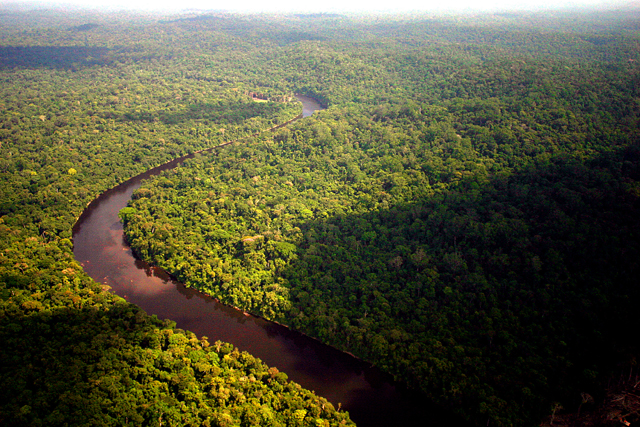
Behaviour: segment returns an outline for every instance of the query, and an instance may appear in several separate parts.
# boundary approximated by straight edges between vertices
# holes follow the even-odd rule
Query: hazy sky
[[[327,12],[342,11],[389,11],[393,12],[408,11],[480,11],[556,9],[583,7],[614,6],[622,4],[637,3],[636,0],[525,0],[516,1],[512,0],[424,0],[420,1],[414,0],[313,0],[309,1],[295,0],[61,0],[40,0],[36,2],[42,5],[58,4],[62,3],[92,8],[159,10],[177,11],[187,9],[211,9],[237,11],[323,11]]]

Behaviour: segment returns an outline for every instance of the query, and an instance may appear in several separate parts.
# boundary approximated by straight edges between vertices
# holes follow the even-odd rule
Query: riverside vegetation
[[[636,341],[625,332],[637,327],[639,231],[638,34],[633,12],[598,14],[506,14],[459,17],[407,17],[188,15],[172,18],[109,15],[29,16],[16,12],[2,31],[2,243],[1,265],[3,342],[2,419],[18,424],[46,424],[79,418],[151,424],[163,418],[181,424],[208,422],[214,425],[348,424],[348,416],[251,358],[221,343],[213,345],[148,316],[91,282],[72,259],[69,237],[72,224],[88,201],[114,184],[178,155],[246,136],[243,142],[195,159],[144,184],[121,214],[129,241],[138,255],[166,269],[185,283],[230,304],[287,325],[372,362],[477,424],[519,425],[536,423],[560,406],[577,409],[585,392],[599,398],[608,377],[639,354]],[[299,114],[299,105],[287,101],[296,92],[315,97],[330,108],[272,134],[249,136]],[[258,93],[269,102],[252,102],[250,93]]]

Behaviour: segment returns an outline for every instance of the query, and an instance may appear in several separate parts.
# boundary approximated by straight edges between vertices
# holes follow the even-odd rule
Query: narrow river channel
[[[376,426],[415,426],[417,419],[420,426],[441,426],[464,425],[461,421],[439,409],[423,396],[406,390],[389,377],[370,365],[304,335],[221,304],[208,297],[173,280],[163,271],[135,258],[124,238],[122,226],[117,213],[126,206],[132,194],[140,186],[141,181],[180,164],[185,159],[178,159],[167,164],[144,173],[104,193],[93,202],[81,216],[73,230],[74,256],[87,273],[97,281],[110,286],[114,293],[139,306],[148,313],[175,321],[178,327],[209,338],[210,343],[219,340],[228,342],[286,373],[290,379],[326,398],[336,406],[340,403],[343,409],[348,411],[359,427]],[[303,105],[303,118],[322,108],[314,99],[298,96]]]

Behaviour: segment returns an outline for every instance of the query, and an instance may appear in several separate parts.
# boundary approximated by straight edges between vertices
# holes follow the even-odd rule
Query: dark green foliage
[[[68,69],[78,67],[76,66],[106,65],[105,60],[109,53],[107,48],[90,47],[38,46],[9,46],[0,48],[0,68],[28,67],[44,67]]]

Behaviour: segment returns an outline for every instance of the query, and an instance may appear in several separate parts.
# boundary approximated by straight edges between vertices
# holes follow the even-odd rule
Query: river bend
[[[146,172],[104,193],[91,203],[79,219],[73,230],[74,256],[88,274],[98,282],[108,285],[114,293],[139,306],[148,313],[175,321],[178,327],[196,333],[199,337],[208,336],[210,343],[219,340],[228,342],[286,373],[290,379],[326,398],[336,406],[340,403],[359,427],[374,426],[401,426],[414,425],[417,419],[422,426],[452,426],[452,418],[418,394],[406,391],[402,386],[394,383],[389,377],[370,365],[297,332],[216,302],[212,298],[178,283],[162,270],[135,258],[125,239],[118,213],[128,202],[143,180],[179,165],[185,158],[180,158]],[[313,98],[297,96],[303,104],[303,118],[322,108]]]

